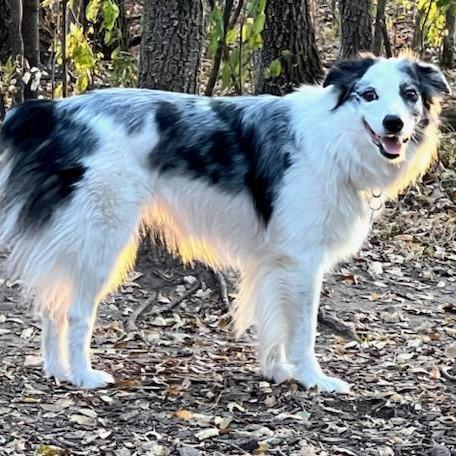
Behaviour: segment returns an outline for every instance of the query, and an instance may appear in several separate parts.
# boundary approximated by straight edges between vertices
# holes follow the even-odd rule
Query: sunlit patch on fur
[[[135,238],[123,248],[115,262],[115,265],[107,282],[100,294],[98,298],[100,300],[104,298],[107,294],[116,290],[125,280],[128,276],[129,273],[133,268],[135,264],[137,255],[138,242]]]

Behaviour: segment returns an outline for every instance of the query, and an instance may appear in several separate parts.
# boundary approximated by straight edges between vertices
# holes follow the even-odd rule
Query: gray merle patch
[[[290,153],[293,146],[293,139],[289,130],[289,119],[285,102],[279,99],[270,98],[269,105],[213,99],[207,101],[209,109],[203,109],[194,102],[190,102],[183,105],[169,101],[157,102],[155,118],[160,137],[158,143],[150,155],[151,166],[163,173],[185,174],[197,179],[202,179],[226,192],[237,193],[247,190],[250,194],[257,213],[266,226],[270,219],[280,183],[291,164]]]
[[[97,144],[97,140],[90,128],[75,120],[71,114],[57,107],[56,103],[52,101],[37,100],[28,102],[14,108],[7,117],[1,131],[0,141],[3,149],[6,145],[11,152],[8,158],[12,166],[5,190],[5,200],[6,210],[13,204],[24,202],[18,219],[22,227],[38,227],[44,225],[51,217],[57,208],[69,200],[77,183],[82,179],[85,169],[81,162],[82,157],[94,150]]]

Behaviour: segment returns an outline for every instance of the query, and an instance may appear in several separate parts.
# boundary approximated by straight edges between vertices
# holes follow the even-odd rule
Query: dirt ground
[[[425,178],[425,183],[409,191],[400,201],[389,206],[359,255],[326,278],[321,304],[327,313],[354,325],[359,337],[356,341],[339,336],[323,325],[318,338],[318,352],[324,369],[353,383],[351,395],[318,394],[291,383],[274,386],[261,377],[255,357],[255,333],[250,332],[237,342],[230,331],[229,318],[219,283],[210,272],[185,269],[176,261],[163,262],[162,257],[144,253],[135,272],[121,290],[102,305],[93,344],[95,365],[116,375],[116,385],[101,391],[82,391],[65,384],[58,385],[42,378],[39,352],[40,322],[31,318],[20,295],[20,283],[12,283],[0,274],[0,454],[38,455],[236,455],[240,454],[397,456],[420,455],[439,456],[456,455],[456,174],[453,168],[440,165]],[[159,289],[158,303],[146,308],[132,328],[132,312],[153,296]],[[446,135],[445,147],[455,149],[456,135]],[[174,306],[174,299],[184,293],[190,296]]]

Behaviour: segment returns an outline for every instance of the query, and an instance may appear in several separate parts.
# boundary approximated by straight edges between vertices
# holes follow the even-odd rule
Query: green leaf
[[[116,21],[119,15],[119,8],[115,3],[110,0],[104,0],[102,8],[103,16],[103,20],[102,27],[107,30],[111,31],[114,27]]]
[[[263,31],[266,17],[264,13],[261,13],[257,15],[254,21],[253,28],[254,33],[259,34]]]
[[[88,21],[93,22],[96,20],[100,10],[101,0],[90,0],[86,8],[86,18]]]
[[[3,67],[3,71],[6,73],[11,75],[15,70],[15,66],[13,62],[12,56],[10,56],[5,63]]]
[[[259,0],[258,3],[257,8],[257,12],[259,13],[263,13],[265,9],[266,5],[266,0]]]
[[[222,16],[221,11],[217,6],[212,12],[210,16],[210,24],[209,41],[208,50],[211,55],[214,55],[218,46],[219,41],[223,39],[223,20]]]
[[[43,0],[40,4],[40,6],[44,8],[49,7],[49,8],[53,6],[56,0]]]
[[[235,28],[231,28],[233,29],[228,30],[226,37],[226,41],[225,41],[228,46],[232,45],[236,42],[237,38],[237,31]]]
[[[276,59],[272,61],[269,66],[269,71],[270,77],[276,77],[280,75],[282,71],[282,67],[281,63],[279,59]]]
[[[118,59],[120,56],[120,47],[116,47],[111,53],[111,59],[114,60]]]
[[[229,62],[232,70],[233,71],[237,74],[239,70],[240,62],[240,52],[238,48],[236,48],[231,54],[229,58]]]
[[[242,38],[243,42],[248,41],[248,40],[252,34],[253,26],[253,20],[252,18],[248,18],[245,22],[242,28]]]
[[[225,89],[229,87],[231,83],[231,69],[229,64],[225,63],[223,66],[221,74],[222,88]]]
[[[78,93],[84,92],[87,88],[89,83],[89,79],[87,73],[81,73],[78,77],[76,83],[76,89]]]
[[[61,98],[63,95],[63,86],[61,82],[54,87],[53,95],[54,99]]]

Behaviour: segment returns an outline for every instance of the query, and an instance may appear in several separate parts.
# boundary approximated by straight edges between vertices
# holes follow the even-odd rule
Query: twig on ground
[[[184,300],[189,297],[194,293],[200,288],[201,282],[198,280],[194,282],[194,284],[189,289],[180,296],[179,296],[172,301],[163,311],[168,312],[172,311],[174,308]]]
[[[448,373],[448,371],[442,366],[440,366],[439,369],[442,377],[450,381],[455,382],[456,382],[456,376]]]
[[[234,449],[238,451],[242,454],[250,454],[249,452],[245,450],[241,447],[233,443],[226,440],[220,439],[213,439],[212,441],[214,442],[223,444]]]
[[[344,322],[324,311],[320,309],[319,311],[318,318],[319,322],[325,325],[334,331],[334,332],[343,337],[352,340],[358,340],[359,336],[353,326],[353,324]]]
[[[217,279],[219,286],[219,288],[220,296],[224,305],[227,311],[230,307],[230,302],[228,297],[228,293],[226,280],[222,273],[220,272],[215,272],[215,275]]]
[[[127,322],[126,328],[127,332],[134,331],[138,330],[136,322],[139,317],[146,309],[157,301],[158,293],[154,291],[151,296],[147,299],[131,313]]]
[[[148,307],[157,302],[158,293],[154,291],[151,297],[147,299],[139,306],[132,312],[127,322],[126,327],[127,332],[138,331],[138,328],[136,322],[139,317]],[[198,279],[192,286],[181,295],[171,301],[169,305],[164,308],[157,309],[153,314],[155,315],[164,312],[168,312],[173,310],[177,305],[197,291],[200,287],[201,283]]]

